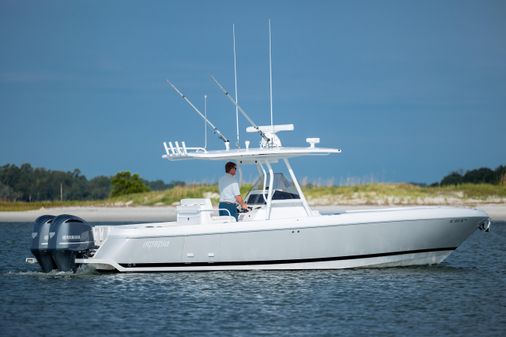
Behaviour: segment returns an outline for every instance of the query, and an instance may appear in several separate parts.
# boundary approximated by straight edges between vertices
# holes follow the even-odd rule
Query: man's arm
[[[248,206],[244,201],[240,193],[240,190],[239,185],[237,181],[235,181],[232,188],[235,195],[235,199],[238,204],[244,209],[247,209],[248,207]]]
[[[241,195],[236,195],[235,198],[238,204],[239,203],[243,209],[247,209],[248,207],[248,206],[244,201]]]

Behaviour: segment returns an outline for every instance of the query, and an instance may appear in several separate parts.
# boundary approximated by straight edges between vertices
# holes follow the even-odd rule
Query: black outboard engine
[[[49,233],[48,250],[57,268],[61,271],[74,271],[77,267],[75,263],[76,257],[80,258],[87,254],[89,250],[95,247],[92,229],[92,226],[82,219],[76,216],[64,214],[53,219],[50,225]]]
[[[56,265],[52,258],[50,253],[48,250],[48,246],[50,226],[55,216],[51,215],[44,215],[37,218],[33,226],[31,251],[34,256],[41,267],[42,271],[47,273],[54,269],[56,269]]]

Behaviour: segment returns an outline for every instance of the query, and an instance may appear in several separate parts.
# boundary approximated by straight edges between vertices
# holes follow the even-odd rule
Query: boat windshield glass
[[[291,179],[287,178],[283,173],[274,173],[273,186],[274,192],[272,200],[299,199],[301,199]],[[265,204],[268,197],[268,193],[270,188],[269,183],[269,178],[266,179],[265,195],[262,195],[264,183],[264,176],[262,173],[257,180],[248,194],[246,200],[247,204]]]

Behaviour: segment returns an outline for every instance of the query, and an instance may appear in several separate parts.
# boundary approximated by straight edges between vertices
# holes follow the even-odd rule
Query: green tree
[[[11,187],[4,184],[0,181],[0,200],[15,201],[18,197],[19,199],[19,193],[14,191]]]
[[[504,185],[506,185],[506,166],[502,165],[498,167],[497,167],[495,171],[495,173],[497,184]]]
[[[458,172],[453,172],[443,178],[440,184],[443,185],[456,185],[461,184],[463,180],[463,176]]]
[[[169,185],[164,182],[164,181],[159,179],[154,181],[150,181],[146,180],[143,179],[142,181],[149,187],[151,191],[160,191],[165,190],[169,188]]]
[[[494,171],[488,168],[482,167],[482,168],[471,170],[466,172],[466,173],[463,177],[463,182],[466,183],[472,183],[476,184],[481,183],[486,183],[493,184],[497,182],[496,178],[495,173]]]
[[[99,176],[94,178],[89,181],[90,199],[93,200],[100,199],[104,199],[108,197],[111,193],[111,178],[109,177],[103,176]]]
[[[111,197],[114,197],[127,194],[147,192],[149,191],[149,188],[142,180],[137,173],[132,175],[130,171],[122,171],[113,176],[111,180],[112,186]]]

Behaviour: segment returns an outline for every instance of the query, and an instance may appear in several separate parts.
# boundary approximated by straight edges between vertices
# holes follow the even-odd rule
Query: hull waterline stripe
[[[119,263],[120,266],[126,268],[147,268],[170,267],[191,267],[214,266],[251,265],[262,265],[285,264],[310,263],[316,262],[337,261],[345,260],[364,259],[400,255],[411,254],[426,253],[442,251],[453,251],[458,247],[447,247],[445,248],[439,248],[404,251],[379,253],[375,254],[355,255],[347,256],[331,257],[300,259],[280,260],[245,261],[234,261],[212,262],[193,262],[143,263]]]

